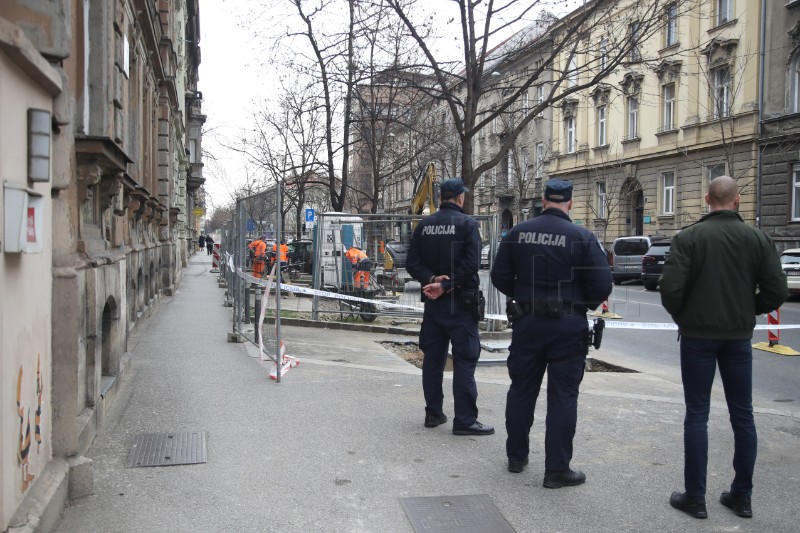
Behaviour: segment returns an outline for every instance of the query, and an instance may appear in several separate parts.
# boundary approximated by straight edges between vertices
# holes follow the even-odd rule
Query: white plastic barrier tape
[[[423,308],[379,300],[374,300],[343,294],[328,291],[318,290],[301,286],[281,283],[279,288],[283,291],[314,296],[352,301],[362,303],[367,303],[390,308],[408,309],[422,312]],[[266,279],[257,278],[242,271],[241,268],[236,268],[237,274],[246,281],[263,286],[268,286]]]
[[[424,311],[422,307],[411,306],[380,300],[374,300],[337,293],[281,283],[280,286],[281,290],[300,294],[315,295],[326,298],[339,299],[363,303],[368,303],[389,308],[414,310],[420,312]],[[611,329],[661,330],[667,330],[678,331],[678,326],[672,323],[634,322],[606,321],[605,327]],[[800,324],[763,324],[755,326],[754,330],[781,329],[800,329]],[[238,275],[249,282],[264,286],[269,286],[267,280],[255,277],[242,271],[241,268],[236,268]],[[487,314],[484,319],[507,321],[507,316],[503,314]]]

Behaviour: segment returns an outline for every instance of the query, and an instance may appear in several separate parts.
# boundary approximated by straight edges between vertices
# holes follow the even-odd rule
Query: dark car
[[[670,252],[671,240],[660,240],[653,243],[642,258],[642,271],[641,278],[645,289],[652,292],[658,288],[658,280],[662,272],[666,260]]]
[[[307,274],[311,274],[313,266],[313,241],[309,240],[295,240],[288,244],[288,250],[287,257],[290,264],[302,264],[301,271]]]

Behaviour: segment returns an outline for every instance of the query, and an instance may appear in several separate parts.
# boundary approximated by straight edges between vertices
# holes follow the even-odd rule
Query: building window
[[[629,37],[631,45],[630,60],[636,62],[641,60],[641,52],[639,46],[640,34],[640,24],[638,21],[629,25]]]
[[[719,164],[709,165],[706,168],[707,181],[710,183],[710,181],[718,177],[725,175],[726,171],[725,164],[720,162]]]
[[[597,191],[596,198],[597,202],[596,211],[597,217],[602,219],[606,217],[606,185],[604,181],[597,182]]]
[[[545,153],[544,143],[536,143],[536,163],[535,176],[537,180],[541,180],[543,176],[543,169]]]
[[[607,144],[606,131],[606,106],[599,106],[597,109],[597,146],[604,146]]]
[[[734,0],[717,0],[717,14],[716,21],[717,25],[721,25],[726,23],[733,19],[732,4]]]
[[[796,164],[793,166],[792,179],[792,220],[800,220],[800,164]]]
[[[491,169],[490,180],[490,186],[495,186],[497,182],[497,166],[495,166]]]
[[[565,119],[566,145],[566,153],[574,153],[576,149],[575,128],[575,117],[570,116]]]
[[[661,204],[662,210],[662,214],[666,215],[670,215],[674,214],[675,181],[674,172],[663,172],[661,177],[662,185],[662,200]]]
[[[627,98],[627,130],[626,139],[633,139],[638,137],[638,96],[631,96]]]
[[[599,48],[599,62],[600,70],[606,69],[608,62],[608,38],[604,37],[600,39]]]
[[[667,131],[675,129],[675,83],[671,83],[663,86],[662,94],[663,104],[663,109],[662,126],[664,131]]]
[[[800,113],[800,52],[795,54],[795,55],[791,64],[790,73],[790,110],[794,113]]]
[[[521,159],[522,159],[520,168],[521,172],[521,179],[523,183],[527,182],[528,174],[528,163],[529,157],[527,148],[523,148],[521,151]]]
[[[498,117],[496,116],[492,119],[491,128],[491,133],[496,134],[498,131]],[[491,111],[494,112],[494,110]]]
[[[669,47],[678,43],[677,30],[678,30],[677,19],[678,9],[676,4],[670,4],[665,11],[665,46]]]
[[[529,109],[529,99],[528,92],[527,90],[523,93],[522,98],[522,107],[523,117],[527,117]]]
[[[508,150],[507,155],[507,184],[510,188],[515,185],[516,177],[516,172],[514,152],[513,150]]]
[[[567,68],[567,87],[569,88],[573,87],[577,85],[578,77],[578,73],[576,61],[575,56],[572,56],[569,60]]]
[[[730,67],[726,65],[715,69],[712,72],[713,90],[714,118],[724,118],[730,116],[731,100],[731,76]]]
[[[544,100],[544,86],[539,84],[536,88],[536,106],[543,104]],[[543,108],[538,111],[537,116],[542,116],[543,112]]]

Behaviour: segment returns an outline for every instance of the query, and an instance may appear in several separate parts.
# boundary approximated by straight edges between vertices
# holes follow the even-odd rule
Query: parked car
[[[652,244],[657,240],[663,239],[663,237],[637,236],[630,236],[628,237],[621,237],[614,240],[611,247],[612,259],[611,267],[614,284],[618,285],[626,280],[640,280],[642,272],[642,259]]]
[[[313,266],[313,240],[300,240],[295,240],[288,244],[288,251],[287,256],[290,264],[302,263],[301,272],[311,275]]]
[[[658,280],[662,272],[666,260],[670,252],[671,240],[654,241],[642,259],[642,271],[641,278],[645,289],[652,292],[658,288]]]
[[[787,277],[787,281],[790,293],[800,293],[800,248],[786,249],[780,256],[780,261]]]

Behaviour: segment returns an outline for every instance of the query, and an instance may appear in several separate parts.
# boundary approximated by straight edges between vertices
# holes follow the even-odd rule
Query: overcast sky
[[[252,8],[264,7],[264,0],[200,0],[201,62],[199,69],[199,89],[203,94],[203,110],[207,117],[203,139],[204,163],[205,188],[209,196],[209,211],[230,202],[235,188],[245,182],[244,163],[242,156],[220,145],[220,139],[234,139],[241,136],[241,130],[251,122],[253,101],[264,99],[277,85],[263,66],[260,48],[251,37],[251,32],[242,28],[242,24],[250,15]],[[427,6],[438,10],[437,15],[445,20],[450,17],[441,11],[456,4],[446,0],[423,0]],[[584,0],[559,0],[552,3],[562,9],[568,4],[571,9]],[[455,39],[460,33],[459,25],[455,23],[442,28],[442,32],[451,31]]]

